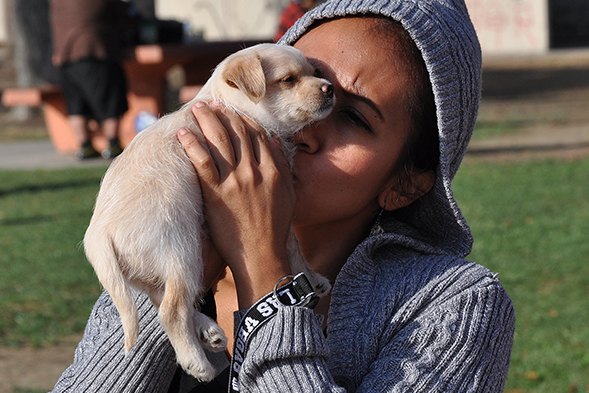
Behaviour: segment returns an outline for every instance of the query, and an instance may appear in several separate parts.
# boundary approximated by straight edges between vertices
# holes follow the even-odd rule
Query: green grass
[[[91,215],[94,200],[104,168],[96,169],[53,171],[0,171],[0,272],[0,346],[15,346],[26,344],[38,346],[54,342],[65,336],[80,332],[83,328],[92,305],[100,293],[100,288],[90,265],[86,262],[80,243]]]
[[[507,389],[516,392],[589,392],[589,382],[589,262],[589,159],[570,163],[546,161],[538,163],[464,165],[453,185],[457,199],[473,230],[475,244],[470,259],[483,264],[498,273],[501,280],[514,302],[517,320],[515,341]]]
[[[473,230],[476,239],[471,259],[497,272],[516,305],[517,327],[507,392],[520,393],[589,392],[589,265],[588,261],[589,249],[589,159],[574,162],[496,163],[470,163],[462,168],[454,184],[456,196]],[[82,331],[91,308],[101,289],[79,245],[90,217],[100,178],[104,169],[95,169],[28,172],[24,171],[0,172],[0,341],[0,345],[44,345]]]
[[[502,120],[500,121],[481,121],[477,122],[473,135],[473,140],[479,140],[495,138],[499,138],[505,135],[514,135],[522,132],[523,127],[529,123],[517,120]]]

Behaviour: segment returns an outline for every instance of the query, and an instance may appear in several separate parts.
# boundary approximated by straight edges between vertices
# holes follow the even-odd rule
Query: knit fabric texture
[[[440,161],[433,189],[418,202],[410,206],[403,222],[385,221],[383,227],[392,232],[403,232],[419,244],[423,251],[466,256],[471,252],[473,239],[469,228],[453,196],[451,184],[465,153],[475,125],[480,101],[482,60],[479,42],[463,0],[342,0],[327,2],[307,13],[280,40],[280,44],[293,44],[316,20],[327,19],[349,15],[370,14],[384,15],[398,21],[408,32],[421,52],[429,73],[436,104],[440,144]]]
[[[514,310],[510,299],[495,275],[483,267],[458,258],[425,255],[393,246],[383,237],[371,237],[355,251],[340,274],[334,286],[326,339],[322,326],[322,318],[309,309],[300,307],[284,307],[253,336],[241,370],[239,384],[241,392],[423,392],[462,392],[501,393],[507,377],[515,325]],[[166,393],[176,369],[174,352],[159,323],[156,310],[144,293],[137,298],[141,329],[137,344],[128,355],[124,355],[124,337],[118,313],[108,294],[104,293],[95,305],[82,340],[78,346],[73,363],[60,377],[53,392]],[[219,371],[226,366],[226,360],[210,358]]]

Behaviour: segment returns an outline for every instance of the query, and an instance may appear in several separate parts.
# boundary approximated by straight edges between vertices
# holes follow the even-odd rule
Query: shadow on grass
[[[57,182],[42,184],[44,183],[25,185],[12,188],[0,189],[0,197],[20,194],[37,193],[45,191],[53,191],[90,186],[97,186],[101,179],[92,177],[87,179],[79,180],[70,180],[62,182]]]
[[[589,87],[589,68],[585,67],[578,68],[551,69],[542,69],[488,70],[483,70],[483,97],[486,99],[522,99],[535,97],[540,94],[550,94],[567,90],[585,88]]]
[[[19,226],[23,225],[43,223],[56,221],[56,217],[51,216],[47,215],[45,216],[41,216],[37,215],[32,217],[26,217],[15,219],[10,219],[0,220],[0,225],[5,226]]]
[[[589,148],[589,142],[581,142],[577,143],[557,143],[545,145],[531,145],[533,144],[525,145],[510,146],[496,147],[472,147],[467,150],[467,155],[474,156],[481,156],[502,153],[513,153],[538,152],[549,152],[562,150],[563,151],[581,149]]]

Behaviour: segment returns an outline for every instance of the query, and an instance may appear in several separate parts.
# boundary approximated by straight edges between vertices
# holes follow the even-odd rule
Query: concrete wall
[[[289,0],[155,0],[156,17],[189,22],[192,30],[203,31],[204,39],[209,40],[246,39],[269,39],[273,36],[281,10]],[[540,53],[549,50],[548,0],[465,0],[478,33],[485,54]]]
[[[271,39],[274,35],[280,13],[284,6],[288,4],[288,0],[155,0],[156,17],[163,19],[172,19],[189,23],[192,30],[203,32],[204,39],[208,41],[239,39]]]
[[[570,47],[589,46],[589,0],[465,0],[478,33],[485,54],[542,53],[553,47]],[[241,39],[269,39],[273,36],[281,10],[289,0],[155,0],[156,15],[160,18],[189,22],[193,30],[204,30],[204,38],[208,40]],[[12,44],[8,20],[9,0],[0,0],[0,46]]]
[[[8,0],[0,0],[0,47],[8,44],[10,40],[8,18],[7,20],[8,4]]]
[[[540,53],[548,51],[550,46],[549,35],[548,0],[465,0],[480,41],[484,54],[509,54]]]

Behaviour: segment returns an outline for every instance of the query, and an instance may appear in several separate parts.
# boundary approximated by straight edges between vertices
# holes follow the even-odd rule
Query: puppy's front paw
[[[227,339],[222,328],[212,319],[205,315],[197,311],[194,316],[194,323],[198,339],[203,347],[213,352],[219,352],[225,350],[227,343]]]
[[[307,275],[312,286],[316,294],[320,297],[324,297],[329,293],[331,289],[331,285],[328,279],[321,275],[314,272],[309,273]]]
[[[225,350],[227,346],[227,338],[224,333],[224,332],[217,324],[208,326],[206,329],[200,329],[199,336],[200,341],[203,347],[213,352],[219,352]]]

